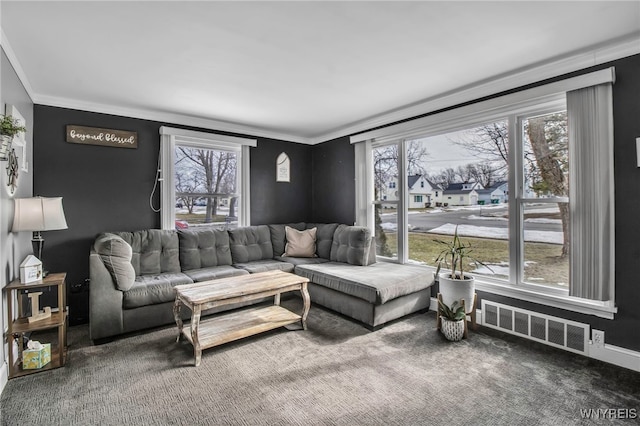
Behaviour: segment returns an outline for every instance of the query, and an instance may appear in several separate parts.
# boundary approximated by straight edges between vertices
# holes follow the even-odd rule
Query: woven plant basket
[[[441,317],[441,330],[444,336],[450,341],[459,341],[463,338],[464,332],[464,319],[462,320],[454,321]]]

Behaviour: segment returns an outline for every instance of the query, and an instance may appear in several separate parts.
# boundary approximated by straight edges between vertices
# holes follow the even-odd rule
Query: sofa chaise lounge
[[[173,286],[277,269],[310,278],[309,291],[312,303],[321,305],[361,322],[370,329],[375,329],[390,321],[411,313],[428,309],[430,302],[431,273],[419,265],[403,265],[386,262],[375,262],[375,243],[368,228],[335,224],[294,223],[243,227],[231,230],[202,229],[194,228],[179,231],[153,229],[131,232],[104,233],[97,237],[90,254],[90,336],[94,341],[125,333],[168,324],[174,321],[172,307],[175,296]],[[287,232],[315,229],[315,253],[310,257],[298,257],[286,256]],[[239,304],[222,307],[227,310],[244,306]],[[222,308],[215,308],[203,314],[217,313]]]

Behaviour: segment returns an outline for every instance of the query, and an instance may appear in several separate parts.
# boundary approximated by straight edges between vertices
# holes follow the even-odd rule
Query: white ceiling
[[[522,74],[563,58],[588,55],[588,61],[597,61],[592,52],[608,43],[632,40],[640,53],[640,2],[576,2],[268,2],[182,2],[1,1],[3,44],[36,103],[71,107],[227,130],[248,130],[259,136],[276,136],[288,140],[313,143],[371,127],[377,118],[403,117],[403,113],[416,112],[409,107],[501,78]]]

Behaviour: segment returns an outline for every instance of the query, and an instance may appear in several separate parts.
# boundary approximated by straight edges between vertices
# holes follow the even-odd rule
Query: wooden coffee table
[[[307,287],[308,279],[290,273],[279,271],[265,272],[219,279],[192,284],[174,286],[176,297],[174,307],[174,315],[178,328],[178,342],[183,335],[193,346],[196,366],[200,364],[202,350],[255,334],[299,322],[302,329],[306,330],[306,320],[310,307],[310,299]],[[200,321],[201,313],[210,308],[263,298],[274,295],[274,305],[256,307],[213,316],[205,321]],[[280,306],[280,294],[291,291],[300,291],[303,299],[303,309],[300,315]],[[182,304],[192,311],[190,324],[184,327],[180,312]]]

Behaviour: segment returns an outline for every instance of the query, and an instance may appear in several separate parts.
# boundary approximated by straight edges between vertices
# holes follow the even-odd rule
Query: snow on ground
[[[526,213],[559,213],[559,209],[556,204],[555,206],[550,206],[538,207],[534,208],[528,207],[526,209]]]
[[[458,233],[460,236],[508,240],[508,228],[486,227],[462,224],[458,225]],[[563,244],[563,233],[552,231],[540,231],[524,230],[525,242],[535,242],[557,244]],[[456,224],[448,223],[439,227],[429,230],[428,233],[444,235],[454,235]],[[382,223],[381,226],[384,231],[391,232],[397,232],[397,223]]]
[[[485,275],[494,275],[509,276],[509,264],[504,265],[502,264],[498,265],[492,264],[488,264],[490,265],[484,266],[480,265],[479,267],[473,270],[473,273]]]
[[[383,222],[382,224],[381,222],[381,228],[385,231],[397,232],[397,224],[395,223],[387,223]]]
[[[540,218],[530,218],[525,220],[525,222],[530,223],[535,223],[554,224],[560,224],[562,223],[561,219]]]
[[[462,236],[471,237],[499,239],[508,240],[508,228],[483,227],[463,224],[458,226],[458,235]],[[536,242],[558,244],[563,244],[563,233],[551,231],[530,231],[524,230],[524,240],[527,242]],[[430,230],[429,233],[448,235],[453,235],[456,228],[456,224],[448,223],[439,227]]]
[[[508,218],[503,217],[485,216],[471,215],[467,217],[467,219],[472,220],[487,220],[498,221],[496,220],[504,221],[508,221]]]
[[[560,224],[563,222],[559,219],[541,218],[530,218],[525,220],[526,223],[555,224]],[[471,215],[466,218],[472,220],[488,220],[495,221],[499,220],[504,221],[508,221],[508,218],[503,217],[483,216]]]

